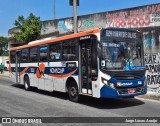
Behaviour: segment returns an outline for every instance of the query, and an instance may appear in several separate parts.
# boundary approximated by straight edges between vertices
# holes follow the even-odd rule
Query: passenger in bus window
[[[121,52],[118,56],[117,60],[118,62],[122,62],[125,58],[125,56],[124,52]]]
[[[50,55],[50,59],[53,60],[55,59],[54,54],[57,52],[55,52],[52,50],[51,49]]]
[[[51,50],[50,57],[51,60],[59,60],[60,58],[60,53],[55,52],[57,51]]]

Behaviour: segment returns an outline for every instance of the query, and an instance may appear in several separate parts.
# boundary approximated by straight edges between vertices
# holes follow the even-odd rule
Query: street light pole
[[[74,17],[74,33],[77,33],[77,0],[73,0],[73,5]]]
[[[56,18],[56,0],[54,0],[54,21]]]

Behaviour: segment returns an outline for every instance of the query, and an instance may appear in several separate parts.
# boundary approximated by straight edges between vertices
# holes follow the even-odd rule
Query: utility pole
[[[71,6],[73,6],[73,11],[74,19],[73,17],[74,22],[74,26],[73,24],[74,29],[74,33],[77,33],[78,32],[78,28],[76,27],[78,27],[77,22],[77,6],[79,6],[79,0],[69,0],[70,7]]]
[[[54,0],[54,21],[56,18],[56,0]]]
[[[74,17],[74,33],[77,33],[77,0],[73,0],[73,5]]]

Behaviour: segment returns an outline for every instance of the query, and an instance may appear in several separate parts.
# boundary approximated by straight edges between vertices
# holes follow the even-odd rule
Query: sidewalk
[[[9,77],[9,71],[5,71],[1,74],[0,72],[0,76],[7,77]]]
[[[159,101],[160,101],[160,94],[148,94],[150,93],[144,95],[138,96],[137,97],[141,98],[154,100]]]

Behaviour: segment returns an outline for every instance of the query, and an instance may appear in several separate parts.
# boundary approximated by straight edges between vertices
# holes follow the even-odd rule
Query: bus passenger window
[[[12,51],[10,53],[10,59],[11,63],[15,63],[16,61],[16,52]]]
[[[34,47],[30,49],[30,62],[37,62],[38,60],[38,48],[36,47]]]
[[[21,52],[21,62],[23,63],[27,63],[28,61],[28,59],[29,55],[28,57],[29,53],[29,49],[23,49]]]
[[[74,39],[72,40],[64,41],[62,45],[62,57],[63,55],[62,59],[66,61],[74,61],[78,59],[78,52],[77,54],[78,48],[77,49],[78,45],[78,41],[77,43]]]
[[[50,55],[49,56],[51,61],[54,61],[62,59],[61,58],[61,52],[60,54],[61,50],[61,46],[60,43],[58,44],[54,44],[50,45]]]
[[[40,61],[42,61],[47,62],[47,58],[48,46],[40,46],[39,50],[40,52]]]

